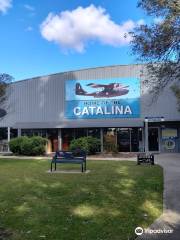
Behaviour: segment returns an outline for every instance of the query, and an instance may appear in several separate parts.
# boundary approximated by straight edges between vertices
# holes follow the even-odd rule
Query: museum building
[[[139,152],[143,151],[162,152],[180,152],[180,113],[177,109],[177,101],[169,85],[161,92],[157,99],[151,94],[152,86],[146,85],[147,81],[150,77],[147,72],[146,65],[136,65],[118,65],[79,70],[60,73],[13,82],[9,87],[8,92],[8,97],[5,108],[7,113],[4,117],[0,119],[0,151],[8,151],[8,143],[11,138],[25,135],[30,136],[37,135],[45,137],[49,139],[48,151],[53,152],[59,149],[68,150],[71,141],[82,136],[93,136],[101,140],[101,146],[98,151],[103,152],[107,150],[109,142],[116,147],[117,151],[122,152]]]

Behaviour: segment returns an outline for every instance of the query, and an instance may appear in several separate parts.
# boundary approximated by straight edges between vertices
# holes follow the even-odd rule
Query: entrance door
[[[130,130],[127,128],[119,128],[117,131],[117,140],[118,148],[119,152],[130,152]]]
[[[149,151],[159,151],[159,139],[158,128],[149,128],[148,131],[149,149]]]
[[[54,152],[58,150],[58,130],[56,129],[48,129],[47,131],[47,135],[49,142],[49,150],[50,152]]]

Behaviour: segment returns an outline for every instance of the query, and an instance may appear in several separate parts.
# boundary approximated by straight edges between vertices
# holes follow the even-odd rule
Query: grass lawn
[[[163,172],[161,166],[137,166],[135,162],[119,161],[88,161],[87,166],[91,173],[86,174],[50,174],[46,172],[50,166],[49,162],[44,160],[16,160],[0,159],[0,226],[12,232],[11,239],[18,240],[36,240],[40,239],[57,240],[126,240],[135,238],[134,230],[136,226],[146,227],[152,223],[162,212]],[[76,168],[80,169],[80,166],[71,166],[67,165],[58,167],[69,169]]]

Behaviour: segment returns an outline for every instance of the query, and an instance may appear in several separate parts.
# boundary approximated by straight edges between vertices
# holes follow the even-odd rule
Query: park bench
[[[79,150],[77,151],[72,152],[66,151],[56,151],[56,152],[51,161],[51,173],[53,169],[53,163],[54,165],[54,169],[56,172],[57,164],[80,164],[81,166],[81,172],[87,171],[86,170],[86,152],[81,150],[80,152]]]
[[[142,163],[151,163],[149,164],[154,165],[154,155],[152,154],[143,153],[139,153],[137,156],[137,164],[140,165]]]

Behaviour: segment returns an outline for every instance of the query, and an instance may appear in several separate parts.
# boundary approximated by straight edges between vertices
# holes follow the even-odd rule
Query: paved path
[[[164,171],[164,208],[163,213],[160,218],[155,221],[148,229],[154,230],[160,229],[173,230],[173,233],[168,233],[158,234],[160,233],[152,234],[143,234],[136,239],[141,240],[139,239],[146,240],[144,239],[151,240],[162,240],[160,239],[167,240],[180,240],[180,154],[159,154],[161,155],[156,155],[156,162],[163,167]]]
[[[10,156],[6,155],[0,155],[0,159],[14,159],[23,160],[27,159],[32,160],[51,160],[52,158],[52,156],[18,156],[8,155]],[[100,160],[100,161],[104,160],[111,161],[111,160],[116,161],[120,161],[124,160],[131,161],[137,161],[137,158],[135,157],[110,157],[106,158],[102,156],[102,157],[91,156],[87,156],[87,160]]]

